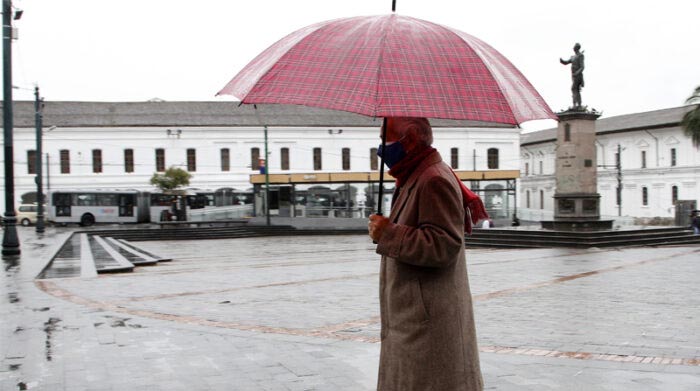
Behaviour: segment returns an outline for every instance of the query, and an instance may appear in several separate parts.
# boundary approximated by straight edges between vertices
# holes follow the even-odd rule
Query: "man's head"
[[[400,140],[406,152],[410,154],[413,150],[432,145],[433,140],[432,129],[429,122],[426,118],[402,117],[387,117],[386,139],[387,143],[395,142]]]
[[[575,53],[578,53],[581,47],[582,46],[578,43],[577,42],[574,46],[573,51],[574,49]]]

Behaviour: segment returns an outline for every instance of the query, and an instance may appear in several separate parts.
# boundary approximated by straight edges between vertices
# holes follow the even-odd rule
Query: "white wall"
[[[678,126],[668,128],[604,134],[597,137],[598,178],[598,191],[601,196],[601,215],[618,216],[618,207],[616,201],[617,175],[614,166],[618,143],[622,148],[622,157],[621,162],[623,174],[622,216],[647,218],[660,217],[673,217],[675,212],[672,200],[672,186],[678,186],[678,200],[695,200],[700,207],[700,152]],[[539,190],[545,190],[545,210],[553,211],[554,180],[555,143],[549,142],[521,147],[521,178],[519,185],[519,207],[526,208],[526,193],[530,191],[531,202],[530,208],[539,209]],[[648,188],[648,206],[642,203],[642,187]],[[539,174],[538,161],[543,155],[545,160],[543,176]],[[671,148],[676,148],[676,166],[671,165]],[[642,151],[646,151],[646,167],[642,168]],[[525,162],[529,162],[530,175],[525,175]]]
[[[249,176],[258,172],[251,169],[251,148],[260,148],[261,158],[264,153],[264,140],[262,127],[216,128],[172,127],[125,127],[57,128],[44,134],[43,152],[50,156],[49,182],[44,164],[44,191],[50,183],[50,189],[91,188],[129,188],[153,191],[149,181],[155,170],[155,148],[165,148],[165,167],[173,165],[187,169],[186,149],[196,148],[197,166],[190,187],[214,190],[221,187],[250,189]],[[376,148],[380,143],[378,127],[357,127],[340,129],[325,127],[301,127],[269,128],[269,161],[270,173],[313,172],[313,148],[322,147],[322,172],[342,172],[342,148],[351,148],[351,171],[370,171],[370,148]],[[459,148],[459,170],[487,170],[487,148],[499,148],[500,170],[519,169],[519,129],[487,129],[439,128],[434,131],[434,145],[449,165],[451,148]],[[30,128],[16,128],[14,134],[15,204],[19,204],[23,193],[36,191],[35,176],[27,171],[27,150],[35,150],[35,131]],[[70,174],[60,174],[59,152],[62,148],[70,151]],[[103,173],[92,173],[92,149],[102,149]],[[124,149],[134,149],[134,173],[126,173],[124,169]],[[231,172],[221,171],[220,148],[229,148]],[[280,149],[285,147],[290,149],[290,171],[281,171]],[[168,129],[182,129],[180,136],[166,134]],[[4,214],[4,189],[0,187],[0,199]]]

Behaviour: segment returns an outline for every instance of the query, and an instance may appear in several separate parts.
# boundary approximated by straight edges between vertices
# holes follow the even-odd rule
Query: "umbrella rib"
[[[384,57],[385,45],[386,38],[389,32],[388,29],[383,29],[383,33],[380,39],[379,44],[380,50],[379,54],[377,70],[376,79],[375,102],[373,110],[373,117],[377,117],[378,108],[379,104],[380,88],[380,75],[383,61]],[[394,24],[390,23],[394,20],[396,14],[392,14],[387,20],[387,22],[392,29]]]

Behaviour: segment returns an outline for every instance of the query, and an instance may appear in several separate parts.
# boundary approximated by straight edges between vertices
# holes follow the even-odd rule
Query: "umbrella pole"
[[[382,215],[383,195],[384,191],[383,187],[384,179],[384,160],[383,155],[380,160],[380,168],[379,189],[378,198],[377,215]],[[382,131],[381,129],[382,135],[381,137],[382,141],[382,151],[384,151],[386,147],[387,118],[385,117],[383,118]]]

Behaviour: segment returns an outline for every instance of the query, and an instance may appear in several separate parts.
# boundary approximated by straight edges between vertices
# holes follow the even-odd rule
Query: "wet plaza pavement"
[[[249,238],[221,240],[138,242],[139,246],[156,254],[173,258],[172,262],[136,268],[132,273],[102,275],[92,278],[34,279],[70,232],[51,228],[39,239],[31,228],[18,227],[23,253],[19,260],[4,259],[0,285],[0,390],[374,390],[379,350],[378,257],[369,238],[364,235]],[[658,248],[497,250],[493,249],[466,249],[485,385],[490,390],[700,390],[700,304],[697,288],[700,274],[700,246]]]

